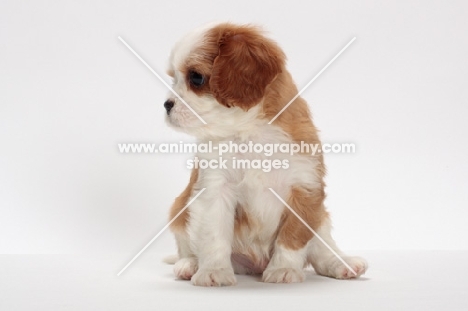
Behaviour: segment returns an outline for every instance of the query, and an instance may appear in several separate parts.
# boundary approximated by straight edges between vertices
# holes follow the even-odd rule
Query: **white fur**
[[[173,70],[182,66],[184,62],[189,56],[193,49],[200,45],[203,41],[203,37],[207,30],[215,26],[221,22],[211,22],[196,28],[176,42],[171,52],[169,59],[169,69]]]
[[[198,269],[198,263],[196,258],[194,257],[185,257],[180,259],[175,263],[174,268],[174,274],[175,274],[177,278],[181,279],[190,280],[194,274],[195,274]]]
[[[304,249],[292,251],[275,244],[276,233],[285,207],[267,188],[273,188],[284,200],[289,196],[291,187],[297,185],[313,188],[320,187],[320,182],[316,170],[319,161],[313,156],[281,154],[274,154],[273,159],[288,160],[289,169],[274,169],[268,172],[257,169],[213,169],[199,170],[199,177],[194,187],[192,198],[203,188],[207,189],[188,208],[190,216],[186,233],[176,233],[180,257],[174,268],[176,276],[183,279],[191,279],[194,285],[209,286],[232,285],[236,283],[234,273],[247,273],[248,269],[239,265],[231,263],[231,254],[233,247],[244,254],[252,254],[257,258],[266,258],[269,263],[263,275],[263,281],[276,283],[291,282],[300,282],[304,280],[303,267],[311,261],[319,274],[342,278],[348,277],[342,265],[334,260],[329,250],[320,245],[314,237]],[[262,113],[260,104],[246,111],[236,107],[228,108],[222,105],[210,96],[200,96],[190,91],[179,69],[195,47],[202,43],[203,33],[210,27],[204,27],[193,32],[178,43],[172,52],[168,68],[175,73],[173,89],[207,122],[206,126],[179,100],[170,93],[169,98],[174,100],[175,104],[167,118],[168,125],[197,137],[201,144],[211,140],[215,147],[222,143],[232,141],[236,143],[293,143],[289,136],[278,126],[267,124],[268,120],[260,117]],[[239,204],[249,215],[250,227],[234,237],[234,222],[236,209]],[[230,163],[232,159],[270,159],[265,154],[255,154],[229,153],[222,156]],[[339,252],[330,234],[330,227],[327,223],[320,231],[328,243]],[[349,262],[363,274],[367,265],[364,261],[350,257]],[[210,153],[202,153],[195,155],[200,159],[218,159],[218,152]],[[275,245],[273,254],[271,257],[271,245]]]
[[[317,232],[317,233],[357,274],[357,276],[337,258],[320,240],[315,237],[309,242],[307,252],[308,260],[314,268],[317,274],[340,279],[348,279],[358,277],[363,274],[364,274],[367,269],[368,265],[366,260],[360,257],[356,257],[346,256],[337,246],[331,235],[331,231],[332,227],[329,218],[325,222]]]
[[[305,265],[307,247],[297,250],[289,250],[278,244],[275,247],[275,251],[266,269],[263,274],[263,281],[270,283],[295,283],[304,281],[305,275],[303,269]]]

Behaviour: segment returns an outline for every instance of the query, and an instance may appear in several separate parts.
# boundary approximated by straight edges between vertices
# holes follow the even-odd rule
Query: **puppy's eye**
[[[189,80],[192,85],[196,87],[200,87],[201,86],[205,83],[205,79],[203,75],[199,73],[194,71],[190,71],[189,74]]]

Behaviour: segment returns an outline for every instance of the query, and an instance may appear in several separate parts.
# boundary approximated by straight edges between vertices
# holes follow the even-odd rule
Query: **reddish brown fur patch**
[[[297,97],[286,110],[284,110],[272,124],[280,127],[290,136],[293,141],[298,142],[303,141],[310,144],[320,144],[320,140],[318,136],[318,131],[312,122],[312,118],[306,102],[302,97]],[[267,88],[263,105],[264,119],[271,120],[298,92],[297,88],[295,85],[289,72],[284,70]],[[318,159],[322,162],[322,156],[318,154]]]
[[[169,214],[170,219],[173,219],[187,204],[192,193],[194,185],[198,179],[198,169],[193,169],[191,173],[189,184],[187,186],[180,196],[177,197],[170,210],[170,216]],[[187,208],[179,217],[174,220],[170,227],[173,232],[185,230],[189,215]]]
[[[237,26],[229,24],[222,24],[210,30],[207,35],[208,41],[217,43],[218,53],[214,60],[211,73],[210,84],[211,90],[215,98],[222,104],[228,107],[237,106],[245,110],[247,110],[256,104],[263,98],[266,86],[271,83],[276,76],[281,72],[285,57],[280,48],[272,41],[262,36],[259,30],[252,26]]]
[[[242,206],[238,204],[236,208],[234,227],[235,236],[241,234],[241,231],[250,228],[250,225],[249,218],[246,211],[242,208]]]
[[[328,214],[323,205],[323,201],[325,197],[323,190],[317,189],[307,189],[299,187],[293,187],[287,203],[311,228],[317,231],[321,224]],[[289,249],[295,250],[303,248],[313,236],[313,233],[288,209],[284,212],[282,224],[278,232],[277,243]]]
[[[325,183],[323,179],[326,173],[322,153],[314,156],[318,162],[316,169],[317,177],[319,181],[319,186],[315,189],[308,189],[297,187],[292,188],[288,203],[294,210],[312,229],[317,230],[322,222],[328,215],[323,204],[325,197]],[[320,140],[318,136],[318,131],[313,123],[309,109],[305,100],[299,97],[271,124],[281,127],[290,136],[292,140],[298,143],[302,141],[308,144],[320,144]],[[297,87],[295,85],[290,74],[285,68],[267,88],[263,105],[264,119],[271,120],[298,92]],[[288,210],[285,210],[282,223],[280,227],[277,242],[289,249],[298,249],[304,247],[313,236],[312,232],[300,222],[300,220]]]

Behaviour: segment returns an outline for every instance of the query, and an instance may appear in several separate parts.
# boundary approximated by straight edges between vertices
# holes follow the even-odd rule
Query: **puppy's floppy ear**
[[[249,26],[242,26],[230,27],[229,26],[219,31],[218,47],[219,49],[218,54],[214,60],[212,72],[210,80],[210,87],[216,99],[222,104],[228,107],[237,106],[245,110],[248,110],[261,100],[264,95],[266,87],[270,84],[281,71],[284,65],[285,59],[284,54],[277,44],[263,36],[256,28]]]

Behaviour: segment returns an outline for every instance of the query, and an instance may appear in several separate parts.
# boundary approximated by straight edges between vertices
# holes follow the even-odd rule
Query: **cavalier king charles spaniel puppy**
[[[330,217],[324,205],[325,171],[322,154],[299,153],[295,154],[278,153],[273,156],[288,163],[287,167],[268,171],[251,168],[193,168],[188,185],[171,207],[170,220],[183,210],[170,227],[177,241],[178,258],[173,260],[176,278],[188,280],[199,286],[225,286],[237,284],[235,274],[261,274],[263,282],[274,283],[302,282],[305,278],[304,268],[311,265],[319,275],[340,279],[356,278],[366,272],[367,264],[363,258],[347,256],[340,251],[332,238]],[[280,47],[255,26],[220,23],[201,27],[187,35],[175,45],[170,56],[167,74],[173,78],[173,90],[180,96],[170,95],[164,104],[167,114],[167,122],[171,127],[197,137],[199,143],[211,142],[215,150],[220,144],[231,143],[282,144],[302,143],[320,145],[318,131],[314,125],[306,101],[299,97],[270,124],[269,123],[298,92],[290,74],[286,68],[286,58]],[[222,155],[224,159],[262,160],[272,158],[259,153],[243,153],[233,151]],[[197,159],[214,160],[219,158],[218,152],[197,153]],[[276,197],[270,187],[313,229],[313,232]],[[204,187],[206,189],[184,211],[183,209]],[[202,122],[187,106],[184,101],[207,123]],[[332,253],[325,243],[340,257]],[[339,258],[347,262],[348,268]]]

